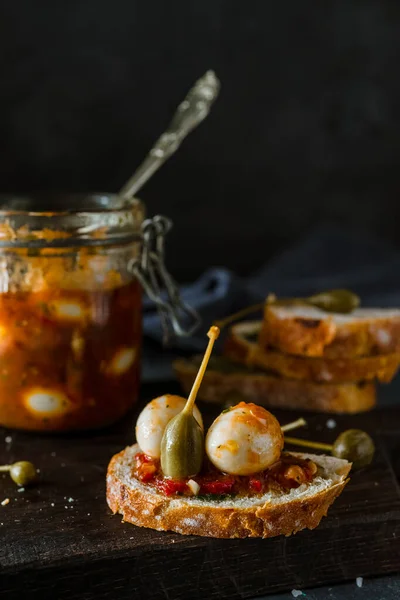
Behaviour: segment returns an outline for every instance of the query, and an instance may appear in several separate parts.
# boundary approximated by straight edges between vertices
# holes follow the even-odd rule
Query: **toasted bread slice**
[[[212,357],[198,393],[198,398],[206,402],[222,404],[241,401],[252,402],[269,407],[296,409],[333,413],[356,413],[369,410],[376,405],[376,388],[374,384],[369,382],[334,384],[317,383],[305,381],[286,379],[260,371],[256,371],[236,364],[226,358],[220,357]],[[173,365],[175,373],[185,393],[189,394],[196,375],[202,357],[195,357],[191,360],[179,359],[175,361]]]
[[[260,368],[287,378],[321,382],[337,383],[372,380],[377,379],[382,382],[390,382],[396,374],[400,364],[400,353],[351,358],[339,358],[333,359],[322,357],[305,357],[285,354],[281,352],[270,350],[266,350],[257,343],[258,336],[262,326],[261,321],[239,323],[231,327],[224,348],[224,355],[235,362]]]
[[[259,344],[266,349],[272,347],[289,354],[331,358],[344,358],[395,353],[400,352],[400,309],[357,309],[349,314],[329,313],[314,307],[297,305],[291,306],[282,306],[271,304],[265,304],[263,327],[260,332]]]
[[[131,475],[135,454],[140,450],[136,444],[113,456],[108,468],[107,479],[107,502],[113,513],[120,513],[125,521],[143,527],[164,531],[173,531],[183,534],[222,538],[270,537],[295,533],[305,528],[313,529],[317,527],[322,517],[326,515],[329,507],[346,485],[351,463],[344,460],[326,456],[293,453],[294,455],[312,459],[319,469],[312,482],[286,492],[268,492],[261,496],[254,496],[216,500],[203,499],[196,497],[168,497],[158,492],[152,487],[141,482]]]

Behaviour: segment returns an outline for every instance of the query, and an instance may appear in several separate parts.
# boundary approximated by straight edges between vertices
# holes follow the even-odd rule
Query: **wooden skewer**
[[[334,445],[320,442],[315,442],[301,439],[292,437],[285,436],[284,439],[285,443],[286,443],[298,446],[311,448],[324,450],[330,452],[332,451]]]
[[[295,429],[299,427],[304,426],[307,424],[304,418],[299,418],[297,420],[282,426],[281,425],[281,429],[284,433],[285,432]]]
[[[185,406],[182,412],[188,413],[192,413],[197,394],[203,378],[205,371],[207,367],[214,343],[219,336],[220,330],[217,326],[212,326],[209,330],[207,334],[210,339],[197,375],[192,387],[191,391]]]

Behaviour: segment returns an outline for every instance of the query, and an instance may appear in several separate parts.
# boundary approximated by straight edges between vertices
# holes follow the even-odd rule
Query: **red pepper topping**
[[[267,471],[245,477],[236,477],[222,474],[209,466],[204,469],[204,474],[195,478],[200,487],[200,494],[211,494],[217,496],[231,493],[246,494],[250,493],[258,494],[272,486],[277,485],[284,489],[290,489],[298,486],[302,483],[311,481],[317,470],[316,465],[311,461],[307,461],[284,456],[282,460]],[[163,477],[158,460],[141,452],[136,454],[133,475],[141,481],[155,486],[158,491],[168,496],[179,494],[192,495],[186,480],[176,480]]]
[[[139,463],[147,463],[154,462],[154,459],[151,457],[143,453],[137,453],[135,457],[136,461]]]
[[[252,491],[257,492],[261,492],[263,487],[262,481],[258,478],[254,477],[250,477],[249,482],[249,486]]]
[[[136,465],[136,470],[138,479],[143,482],[147,482],[151,481],[154,477],[157,471],[157,467],[153,459],[143,453],[139,453],[135,455]]]
[[[185,481],[169,479],[166,478],[164,479],[157,480],[157,489],[162,492],[169,496],[178,493],[184,493],[187,489],[187,485]]]
[[[225,494],[230,492],[235,482],[234,478],[226,478],[228,479],[213,481],[206,481],[200,483],[200,493],[209,494]]]
[[[147,482],[151,481],[154,477],[156,470],[156,469],[155,465],[149,464],[143,464],[138,471],[138,475],[139,479],[143,482]]]

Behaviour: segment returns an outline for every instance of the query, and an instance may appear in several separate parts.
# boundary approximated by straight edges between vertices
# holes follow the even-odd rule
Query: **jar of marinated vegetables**
[[[146,266],[152,256],[160,261],[163,232],[159,230],[155,238],[156,247],[153,253],[149,250],[150,238],[147,234],[145,256],[143,256],[143,233],[144,209],[140,200],[124,201],[119,196],[100,195],[70,195],[35,198],[3,198],[0,204],[0,426],[41,431],[60,431],[103,427],[122,417],[136,401],[139,387],[142,328],[141,298]]]

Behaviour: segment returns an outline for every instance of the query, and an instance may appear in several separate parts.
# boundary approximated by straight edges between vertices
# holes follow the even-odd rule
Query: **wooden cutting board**
[[[0,476],[0,501],[9,497],[9,504],[0,508],[0,599],[36,598],[57,600],[92,599],[180,600],[185,599],[243,599],[274,592],[307,587],[400,571],[400,410],[385,409],[363,415],[335,417],[336,429],[326,428],[327,415],[307,415],[308,428],[298,432],[299,436],[330,442],[344,429],[358,427],[367,430],[376,440],[377,452],[373,465],[365,471],[354,474],[346,489],[315,531],[303,531],[288,538],[280,537],[267,540],[220,540],[190,537],[152,531],[121,523],[121,517],[111,515],[105,501],[105,475],[108,462],[113,454],[132,442],[135,414],[107,431],[88,435],[40,436],[0,430],[0,463],[31,459],[41,471],[42,482],[20,493],[7,476]],[[170,385],[144,388],[142,396],[148,399],[174,387]],[[293,411],[274,411],[282,424],[300,416]],[[206,421],[216,416],[213,409],[202,407]]]

